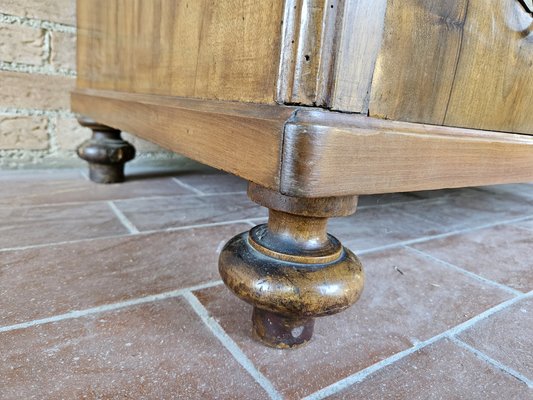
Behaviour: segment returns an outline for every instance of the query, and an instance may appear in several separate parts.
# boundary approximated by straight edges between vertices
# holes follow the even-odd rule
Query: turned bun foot
[[[312,337],[315,317],[330,315],[342,311],[357,301],[362,291],[364,278],[361,263],[351,251],[343,247],[337,239],[326,232],[327,216],[340,216],[355,212],[356,198],[329,198],[315,199],[291,198],[250,183],[249,195],[253,200],[269,208],[269,221],[231,239],[222,250],[219,261],[219,270],[225,284],[239,297],[254,306],[252,318],[253,336],[268,346],[279,348],[293,348],[306,344]]]
[[[79,157],[85,160],[89,163],[89,177],[93,182],[100,183],[118,183],[124,181],[124,167],[125,163],[133,159],[135,155],[135,148],[128,142],[123,140],[120,131],[98,123],[86,117],[81,117],[77,119],[81,125],[92,129],[93,133],[92,137],[81,145],[77,150]]]

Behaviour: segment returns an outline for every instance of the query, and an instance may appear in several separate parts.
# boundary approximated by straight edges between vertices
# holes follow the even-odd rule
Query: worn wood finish
[[[465,34],[463,39],[460,58],[456,68],[454,82],[444,123],[450,126],[467,126],[472,128],[519,132],[533,134],[533,19],[516,0],[486,0],[482,1],[470,1],[466,20],[463,28],[464,32],[477,32],[477,37]]]
[[[308,197],[339,196],[351,194],[369,194],[432,189],[513,182],[529,181],[533,180],[533,137],[495,132],[481,131],[388,121],[353,115],[305,109],[300,109],[286,125],[285,131],[280,191],[287,195]]]
[[[221,252],[219,263],[219,270],[225,284],[238,296],[254,306],[253,321],[254,336],[269,346],[283,348],[302,346],[309,341],[313,332],[314,318],[340,312],[354,303],[360,297],[364,280],[361,263],[354,254],[340,244],[338,240],[326,232],[327,216],[345,215],[355,211],[356,200],[352,198],[304,199],[287,197],[258,186],[251,184],[249,190],[251,199],[270,208],[268,224],[258,226],[231,239]]]
[[[316,109],[211,101],[99,91],[79,90],[72,95],[73,110],[113,127],[136,134],[169,149],[199,161],[292,196],[311,197],[322,197],[381,193],[526,181],[533,180],[533,138],[528,136],[381,120],[358,115],[329,112]]]
[[[89,177],[93,182],[100,183],[119,183],[124,181],[124,167],[125,163],[133,159],[135,155],[135,148],[128,142],[122,139],[120,130],[115,129],[101,124],[87,117],[79,117],[78,122],[83,126],[92,129],[93,133],[92,137],[79,146],[77,150],[78,156],[88,162],[89,166]]]
[[[531,112],[533,101],[533,76],[531,72],[533,55],[533,39],[531,14],[516,0],[455,0],[451,1],[431,0],[388,1],[383,42],[374,73],[370,106],[370,115],[381,118],[491,130],[533,134],[533,117]]]
[[[331,86],[327,104],[328,108],[366,114],[368,112],[371,86],[376,60],[381,47],[387,0],[357,0],[355,1],[345,1],[342,17],[342,23],[336,37],[337,43],[333,76],[331,80]]]
[[[333,77],[334,67],[339,30],[345,5],[345,0],[285,0],[284,24],[281,40],[281,59],[278,86],[278,102],[283,103],[328,106]]]
[[[442,124],[445,118],[446,110],[453,83],[454,73],[460,53],[464,22],[467,12],[468,0],[454,0],[450,1],[434,0],[421,1],[417,0],[389,1],[387,9],[382,47],[375,67],[370,104],[370,114],[375,117],[438,124]]]
[[[248,180],[274,189],[279,188],[279,175],[282,138],[284,123],[294,113],[294,108],[288,107],[175,98],[171,97],[88,90],[78,90],[72,94],[71,102],[73,111],[85,115],[110,126],[132,133],[198,161],[243,177]]]
[[[78,33],[78,88],[88,88],[187,97],[232,100],[267,103],[275,102],[279,62],[281,26],[283,14],[283,0],[231,0],[219,1],[201,0],[187,1],[165,0],[77,0]]]

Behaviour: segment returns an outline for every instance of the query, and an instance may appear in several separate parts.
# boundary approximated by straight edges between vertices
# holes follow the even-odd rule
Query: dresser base
[[[122,178],[123,164],[134,156],[134,148],[120,139],[119,129],[127,131],[195,160],[240,176],[250,182],[248,194],[252,200],[270,210],[268,224],[258,226],[231,239],[222,251],[219,260],[219,270],[224,282],[236,295],[254,306],[253,319],[253,335],[267,345],[279,348],[298,347],[308,342],[313,334],[314,318],[341,312],[357,300],[363,288],[363,272],[358,258],[326,232],[327,218],[355,213],[357,195],[530,181],[533,177],[533,140],[531,136],[380,120],[359,115],[338,113],[315,108],[191,99],[84,89],[78,89],[72,96],[73,111],[93,118],[108,127],[91,122],[87,124],[96,135],[78,150],[81,156],[98,167],[91,167],[93,179],[105,182]],[[116,165],[116,174],[103,165]]]
[[[101,123],[136,135],[182,155],[290,196],[311,198],[337,196],[387,193],[531,181],[533,174],[533,136],[383,120],[358,115],[327,111],[323,109],[181,98],[85,89],[78,89],[72,96],[72,111],[88,116]]]

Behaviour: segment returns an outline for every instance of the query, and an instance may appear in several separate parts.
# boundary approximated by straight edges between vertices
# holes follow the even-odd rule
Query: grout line
[[[53,31],[73,33],[76,33],[76,27],[70,25],[42,20],[34,18],[16,16],[0,12],[0,22],[11,24],[17,23],[18,24],[35,28],[45,29]]]
[[[41,66],[12,62],[0,61],[0,71],[25,73],[56,76],[76,77],[76,72],[72,70],[61,68],[56,68],[49,64]]]
[[[362,381],[372,374],[404,358],[409,355],[430,345],[444,338],[449,338],[462,332],[468,329],[477,323],[510,306],[519,301],[533,296],[533,290],[531,292],[512,298],[493,307],[487,310],[458,325],[447,330],[410,348],[395,354],[358,372],[336,382],[304,398],[304,400],[319,400],[345,389],[354,384]]]
[[[223,329],[213,317],[211,317],[206,309],[196,297],[190,291],[184,293],[183,296],[189,303],[193,309],[205,324],[242,367],[257,381],[269,395],[271,399],[281,399],[283,398],[278,392],[270,381],[258,370],[252,362],[239,347]]]
[[[39,325],[82,317],[86,316],[120,309],[128,307],[182,296],[190,291],[204,289],[220,285],[224,282],[220,280],[197,285],[187,288],[170,291],[157,294],[104,305],[81,310],[75,310],[62,314],[11,325],[0,327],[0,333],[33,327]]]
[[[513,288],[492,280],[483,277],[470,271],[464,269],[455,265],[440,259],[432,255],[409,246],[403,246],[404,248],[417,254],[420,256],[442,265],[453,270],[462,274],[470,277],[481,282],[495,287],[514,295],[520,295],[524,293]]]
[[[530,215],[526,217],[503,221],[462,230],[410,240],[363,250],[356,250],[357,255],[362,255],[409,245],[423,242],[435,239],[443,238],[454,235],[478,230],[499,225],[508,224],[515,222],[520,222],[532,218]],[[218,222],[201,224],[195,224],[177,227],[173,227],[159,230],[149,230],[136,233],[136,235],[147,235],[157,233],[175,232],[183,230],[210,227],[221,226],[235,224],[245,224],[250,225],[251,221],[264,221],[266,217],[258,217],[244,220],[235,220]],[[6,248],[0,248],[0,253],[10,251],[15,251],[52,246],[85,242],[89,242],[95,240],[119,238],[128,236],[132,234],[121,234],[117,235],[104,236],[96,238],[88,238],[68,241],[64,241]],[[63,204],[57,204],[58,207],[65,205]]]
[[[251,220],[246,220],[246,223],[250,225],[252,227],[256,227],[254,226],[258,225]]]
[[[420,238],[403,241],[367,249],[353,250],[359,255],[367,254],[399,247],[401,247],[424,242],[436,239],[440,239],[455,235],[472,232],[501,225],[510,224],[527,220],[533,218],[529,214],[528,216],[494,222],[493,223],[485,224],[469,228],[461,229],[440,234],[425,236]]]
[[[74,118],[75,114],[67,110],[44,110],[28,108],[20,108],[0,107],[0,115],[15,116],[40,116],[57,117],[57,116],[69,118]]]
[[[64,241],[40,244],[6,248],[0,248],[0,252],[16,251],[53,246],[89,242],[97,240],[129,237],[134,234],[126,233],[128,234],[122,234],[98,237],[96,238],[88,238],[68,241]],[[233,221],[228,221],[209,223],[169,228],[162,230],[154,230],[142,231],[135,234],[135,236],[141,236],[159,233],[163,233],[176,232],[189,229],[194,229],[228,225],[237,224],[246,224],[248,220],[231,220]]]
[[[47,207],[58,207],[83,204],[90,204],[101,203],[109,201],[119,202],[128,202],[140,200],[158,200],[171,199],[173,198],[178,200],[184,198],[205,197],[228,196],[239,194],[245,194],[245,192],[225,192],[223,193],[210,193],[201,195],[193,194],[172,194],[164,195],[146,196],[118,198],[110,200],[97,199],[95,200],[81,200],[77,201],[48,203],[32,204],[24,204],[14,207],[18,208]],[[5,208],[13,209],[14,205],[0,205],[0,209]],[[91,181],[87,173],[88,172],[82,172],[82,175],[85,179]],[[256,219],[267,218],[265,217],[258,217],[254,218],[248,218],[251,219]],[[99,183],[94,185],[100,185]]]
[[[205,195],[205,193],[198,189],[194,187],[183,182],[177,178],[176,177],[172,177],[172,180],[181,187],[191,191],[196,194],[201,196]]]
[[[509,367],[490,357],[484,353],[468,344],[464,342],[458,338],[453,336],[449,338],[452,342],[461,347],[474,354],[479,358],[495,367],[519,380],[526,384],[530,389],[533,389],[533,381],[529,379],[523,375],[519,372]]]
[[[119,220],[129,232],[131,234],[137,234],[141,232],[137,229],[137,228],[125,215],[113,202],[114,201],[108,201],[107,203],[116,216]]]

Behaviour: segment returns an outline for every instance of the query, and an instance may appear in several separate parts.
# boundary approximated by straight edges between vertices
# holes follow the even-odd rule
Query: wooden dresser
[[[269,222],[231,239],[220,255],[219,270],[228,288],[253,305],[253,334],[267,345],[284,348],[302,345],[311,338],[315,317],[342,311],[357,300],[363,287],[363,272],[358,258],[326,232],[327,218],[355,213],[358,195],[467,186],[533,180],[533,82],[533,0],[82,0],[78,0],[78,87],[72,95],[72,110],[80,114],[80,123],[93,129],[95,135],[77,151],[90,164],[92,180],[109,183],[123,180],[123,163],[134,157],[134,148],[120,138],[120,130],[127,131],[188,157],[248,179],[250,199],[270,209]]]

